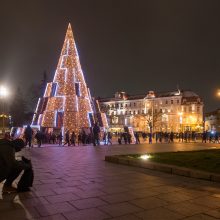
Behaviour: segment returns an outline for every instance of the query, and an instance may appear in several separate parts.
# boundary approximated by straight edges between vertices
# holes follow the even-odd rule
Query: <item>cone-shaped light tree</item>
[[[53,82],[47,84],[45,92],[43,98],[39,99],[32,123],[34,125],[39,125],[46,128],[55,128],[62,129],[64,132],[68,130],[78,133],[81,128],[86,128],[90,127],[93,119],[93,112],[91,98],[90,93],[85,81],[84,76],[82,71],[78,54],[71,27],[70,23],[68,27],[62,50],[54,77]]]

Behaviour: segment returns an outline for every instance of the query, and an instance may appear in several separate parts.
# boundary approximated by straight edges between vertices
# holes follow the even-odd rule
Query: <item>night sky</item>
[[[175,90],[178,84],[180,89],[192,89],[205,100],[205,110],[209,111],[220,107],[220,99],[215,96],[216,89],[220,87],[220,0],[205,0],[98,0],[21,0],[17,1],[7,0],[0,1],[0,82],[7,84],[13,91],[18,86],[22,87],[24,91],[34,82],[39,82],[44,71],[48,72],[50,80],[52,81],[63,43],[68,22],[72,24],[74,35],[78,50],[83,71],[88,85],[93,96],[109,97],[117,91],[126,91],[130,94],[141,94],[146,93],[150,90],[159,91],[166,91]]]

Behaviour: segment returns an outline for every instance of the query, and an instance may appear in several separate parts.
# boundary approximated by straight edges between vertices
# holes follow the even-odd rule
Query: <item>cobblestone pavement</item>
[[[220,144],[208,144],[204,146],[201,144],[168,144],[146,145],[114,146],[108,146],[95,147],[91,146],[69,147],[48,146],[40,148],[25,149],[25,154],[31,158],[34,166],[35,176],[34,184],[32,192],[7,195],[0,198],[0,220],[39,219],[46,219],[61,220],[66,219],[97,220],[101,219],[134,220],[142,219],[155,220],[170,220],[181,219],[196,220],[203,219],[208,220],[220,218],[220,184],[206,181],[178,176],[132,167],[109,163],[104,161],[104,156],[111,154],[121,154],[143,152],[174,151],[181,150],[192,150],[214,148],[220,148]]]

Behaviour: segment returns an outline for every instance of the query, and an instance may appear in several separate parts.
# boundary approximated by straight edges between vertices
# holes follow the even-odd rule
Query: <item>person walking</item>
[[[112,136],[111,132],[108,132],[107,135],[107,146],[108,144],[112,145],[112,141],[110,140],[112,140]]]
[[[71,135],[71,145],[75,146],[76,139],[76,135],[74,131],[73,131]]]
[[[63,145],[64,147],[67,143],[69,147],[70,145],[70,138],[69,129],[65,134],[65,143]]]
[[[43,136],[40,130],[37,130],[37,132],[35,136],[35,137],[37,141],[38,147],[41,147],[42,143],[42,140]]]
[[[57,137],[58,142],[59,146],[62,145],[62,138],[63,140],[62,132],[60,132]]]
[[[140,141],[138,132],[135,133],[136,144],[140,144]]]
[[[32,145],[32,139],[33,131],[31,127],[29,126],[31,125],[27,125],[27,126],[24,132],[25,144],[26,147],[28,145],[30,148]]]
[[[78,137],[78,147],[81,143],[82,145],[82,134],[83,133],[79,132]]]
[[[149,136],[149,144],[152,144],[152,133],[150,131]]]
[[[93,142],[94,146],[98,145],[99,147],[100,143],[99,136],[100,132],[100,128],[96,122],[93,128],[94,144]]]

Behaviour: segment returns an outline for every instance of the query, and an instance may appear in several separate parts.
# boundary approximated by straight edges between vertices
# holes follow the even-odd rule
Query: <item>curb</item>
[[[131,158],[126,158],[119,156],[105,156],[105,161],[114,163],[132,166],[148,169],[153,170],[159,171],[176,175],[182,176],[199,179],[211,181],[216,182],[220,182],[220,175],[213,173],[205,172],[197,170],[190,169],[172,165],[166,165],[158,163],[146,161],[139,160]]]

